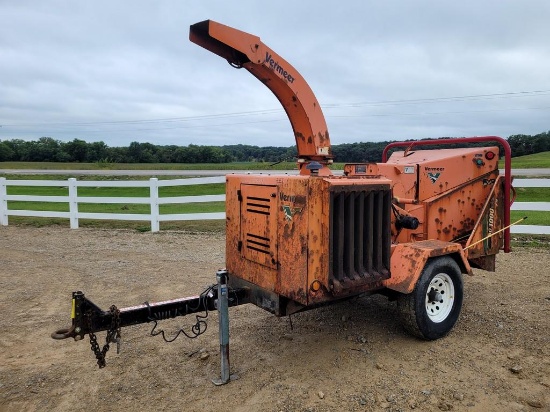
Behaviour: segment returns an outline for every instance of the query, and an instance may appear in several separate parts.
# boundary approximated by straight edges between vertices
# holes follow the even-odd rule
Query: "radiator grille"
[[[334,187],[330,195],[330,280],[341,289],[350,288],[388,278],[390,274],[391,231],[390,225],[391,191],[387,186],[367,186],[360,189],[356,186],[352,187]]]

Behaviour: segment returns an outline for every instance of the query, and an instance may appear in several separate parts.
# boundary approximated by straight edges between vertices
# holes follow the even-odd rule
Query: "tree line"
[[[18,139],[0,141],[0,161],[55,162],[151,163],[218,163],[241,162],[270,162],[293,161],[297,155],[296,146],[288,147],[261,147],[250,145],[201,146],[192,144],[187,146],[167,145],[162,146],[149,143],[132,142],[128,147],[110,147],[102,141],[89,143],[78,138],[66,143],[47,136],[39,139],[29,141]],[[383,149],[390,141],[382,142],[363,142],[332,145],[332,151],[337,162],[375,162],[381,160]],[[507,139],[511,147],[513,156],[519,156],[542,152],[550,151],[550,131],[534,135],[513,135]]]

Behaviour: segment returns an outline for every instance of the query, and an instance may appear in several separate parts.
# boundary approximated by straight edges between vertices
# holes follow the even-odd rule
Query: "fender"
[[[471,267],[460,244],[435,240],[427,240],[410,243],[399,244],[392,247],[391,266],[391,277],[383,282],[383,285],[389,289],[406,294],[411,293],[420,277],[428,259],[440,256],[451,255],[457,262],[462,272],[472,276],[473,274]]]

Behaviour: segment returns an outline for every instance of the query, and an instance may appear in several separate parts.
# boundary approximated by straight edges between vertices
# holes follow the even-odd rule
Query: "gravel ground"
[[[219,349],[216,312],[210,315],[208,332],[196,339],[180,338],[169,344],[149,335],[150,324],[124,328],[122,352],[109,351],[106,368],[98,370],[88,342],[53,341],[49,333],[70,323],[70,297],[73,290],[81,290],[102,308],[131,306],[139,303],[195,295],[215,281],[215,271],[224,265],[224,235],[179,232],[143,233],[125,230],[8,227],[0,228],[0,411],[71,411],[81,409],[100,411],[160,410],[165,411],[408,411],[509,411],[550,410],[550,254],[548,249],[518,248],[511,254],[499,254],[496,273],[480,271],[465,280],[465,301],[461,318],[449,336],[435,342],[424,342],[408,336],[396,321],[396,305],[380,296],[359,298],[292,316],[293,330],[287,318],[277,318],[252,305],[230,308],[232,372],[240,378],[222,387],[214,387],[209,380],[219,375]],[[193,323],[191,317],[162,322],[161,327],[170,333]]]

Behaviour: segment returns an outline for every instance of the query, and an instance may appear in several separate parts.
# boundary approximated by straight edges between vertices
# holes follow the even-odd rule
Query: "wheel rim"
[[[455,297],[455,290],[453,281],[447,273],[439,273],[433,277],[428,287],[425,300],[426,311],[431,321],[435,323],[439,323],[445,320],[448,316],[453,308]]]

